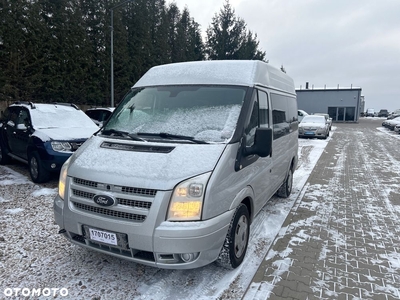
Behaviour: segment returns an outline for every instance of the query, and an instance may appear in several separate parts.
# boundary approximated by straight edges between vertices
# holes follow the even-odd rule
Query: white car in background
[[[90,117],[95,124],[100,127],[102,127],[104,123],[104,122],[108,120],[112,113],[115,109],[114,107],[101,107],[97,108],[90,108],[85,111],[86,115]]]
[[[301,122],[304,117],[305,116],[309,115],[308,113],[303,110],[298,110],[298,122]]]
[[[315,113],[312,115],[319,115],[324,116],[326,120],[329,124],[329,130],[331,130],[332,124],[332,118],[330,118],[329,114],[323,113]]]
[[[400,124],[396,124],[398,125],[395,125],[394,130],[396,133],[400,133]]]
[[[299,137],[313,137],[326,139],[329,135],[329,124],[326,120],[324,116],[314,115],[308,115],[303,118],[299,125],[298,131],[299,133]]]
[[[366,115],[364,116],[369,117],[375,117],[375,110],[372,108],[368,108],[366,112]]]

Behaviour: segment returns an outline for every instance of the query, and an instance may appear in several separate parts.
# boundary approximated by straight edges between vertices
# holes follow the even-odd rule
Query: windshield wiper
[[[139,137],[135,134],[123,131],[112,129],[102,130],[102,134],[107,135],[112,135],[124,137],[128,137],[133,140],[138,141],[142,141],[142,142],[146,141],[146,140]]]
[[[138,132],[137,135],[156,136],[167,139],[173,139],[184,140],[199,144],[208,144],[207,142],[200,140],[196,140],[194,137],[181,135],[177,135],[163,132],[157,133],[152,133]]]

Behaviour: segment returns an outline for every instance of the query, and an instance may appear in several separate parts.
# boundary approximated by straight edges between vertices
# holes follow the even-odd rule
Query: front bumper
[[[299,131],[299,137],[313,137],[322,138],[326,136],[328,134],[324,132],[320,132],[315,130],[305,130],[302,132]]]
[[[166,269],[192,269],[206,265],[217,259],[224,241],[234,212],[230,211],[208,220],[192,222],[176,222],[160,221],[161,216],[165,216],[165,206],[156,203],[162,203],[162,199],[170,198],[170,192],[162,192],[155,200],[150,212],[144,222],[140,223],[118,220],[96,215],[90,212],[82,212],[75,209],[73,204],[65,202],[58,195],[54,201],[54,216],[56,221],[63,233],[64,237],[73,243],[96,251],[143,264]],[[116,246],[97,242],[90,239],[85,232],[84,226],[115,233],[125,237],[127,241],[126,247]],[[191,257],[190,261],[181,258]]]
[[[53,150],[51,145],[51,141],[46,142],[42,145],[35,145],[38,152],[44,168],[48,171],[53,172],[59,172],[62,166],[65,162],[86,140],[78,140],[73,142],[69,142],[73,147],[73,151],[69,152],[62,152]]]

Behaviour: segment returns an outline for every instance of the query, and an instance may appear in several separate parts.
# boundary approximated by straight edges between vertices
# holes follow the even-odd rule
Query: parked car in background
[[[381,109],[378,113],[378,117],[388,117],[389,115],[389,113],[387,109]]]
[[[400,116],[400,114],[392,114],[388,116],[387,119],[388,120],[390,120]]]
[[[48,181],[52,173],[59,172],[63,164],[70,156],[77,149],[95,132],[99,129],[83,111],[73,104],[35,104],[31,102],[17,102],[8,107],[5,111],[0,120],[0,164],[7,164],[13,159],[23,162],[28,164],[31,178],[33,182],[39,183]]]
[[[400,116],[400,109],[397,109],[391,113],[387,118],[388,119],[393,119],[399,116]]]
[[[368,117],[375,117],[375,110],[372,108],[368,108],[370,109],[367,109],[365,116]]]
[[[395,124],[394,130],[396,133],[400,133],[400,123],[396,125]]]
[[[310,115],[308,113],[303,110],[298,110],[298,122],[301,122],[304,116]]]
[[[299,137],[316,137],[326,139],[329,135],[329,124],[327,120],[326,120],[324,116],[314,115],[307,115],[309,116],[305,116],[299,124],[299,128],[298,129],[299,133]]]
[[[391,119],[387,119],[382,122],[382,127],[386,127],[387,126],[387,122]]]
[[[329,126],[329,130],[331,130],[332,124],[332,118],[330,118],[329,114],[325,113],[315,113],[312,115],[320,115],[325,117],[326,121],[327,121]]]
[[[387,128],[391,130],[395,130],[394,129],[397,124],[400,124],[400,116],[393,119],[387,120],[385,120],[387,121],[382,124],[382,125]]]
[[[104,123],[104,122],[108,120],[115,108],[111,107],[102,107],[98,108],[90,108],[85,111],[86,115],[88,115],[97,126],[101,127]]]

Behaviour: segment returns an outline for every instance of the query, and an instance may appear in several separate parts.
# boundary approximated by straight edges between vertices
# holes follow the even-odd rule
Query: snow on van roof
[[[253,60],[221,60],[217,61],[201,61],[177,63],[162,65],[151,68],[134,86],[135,87],[166,85],[206,84],[251,86],[258,85],[266,86],[291,93],[295,94],[295,91],[293,79],[279,69],[275,68],[264,62]]]

